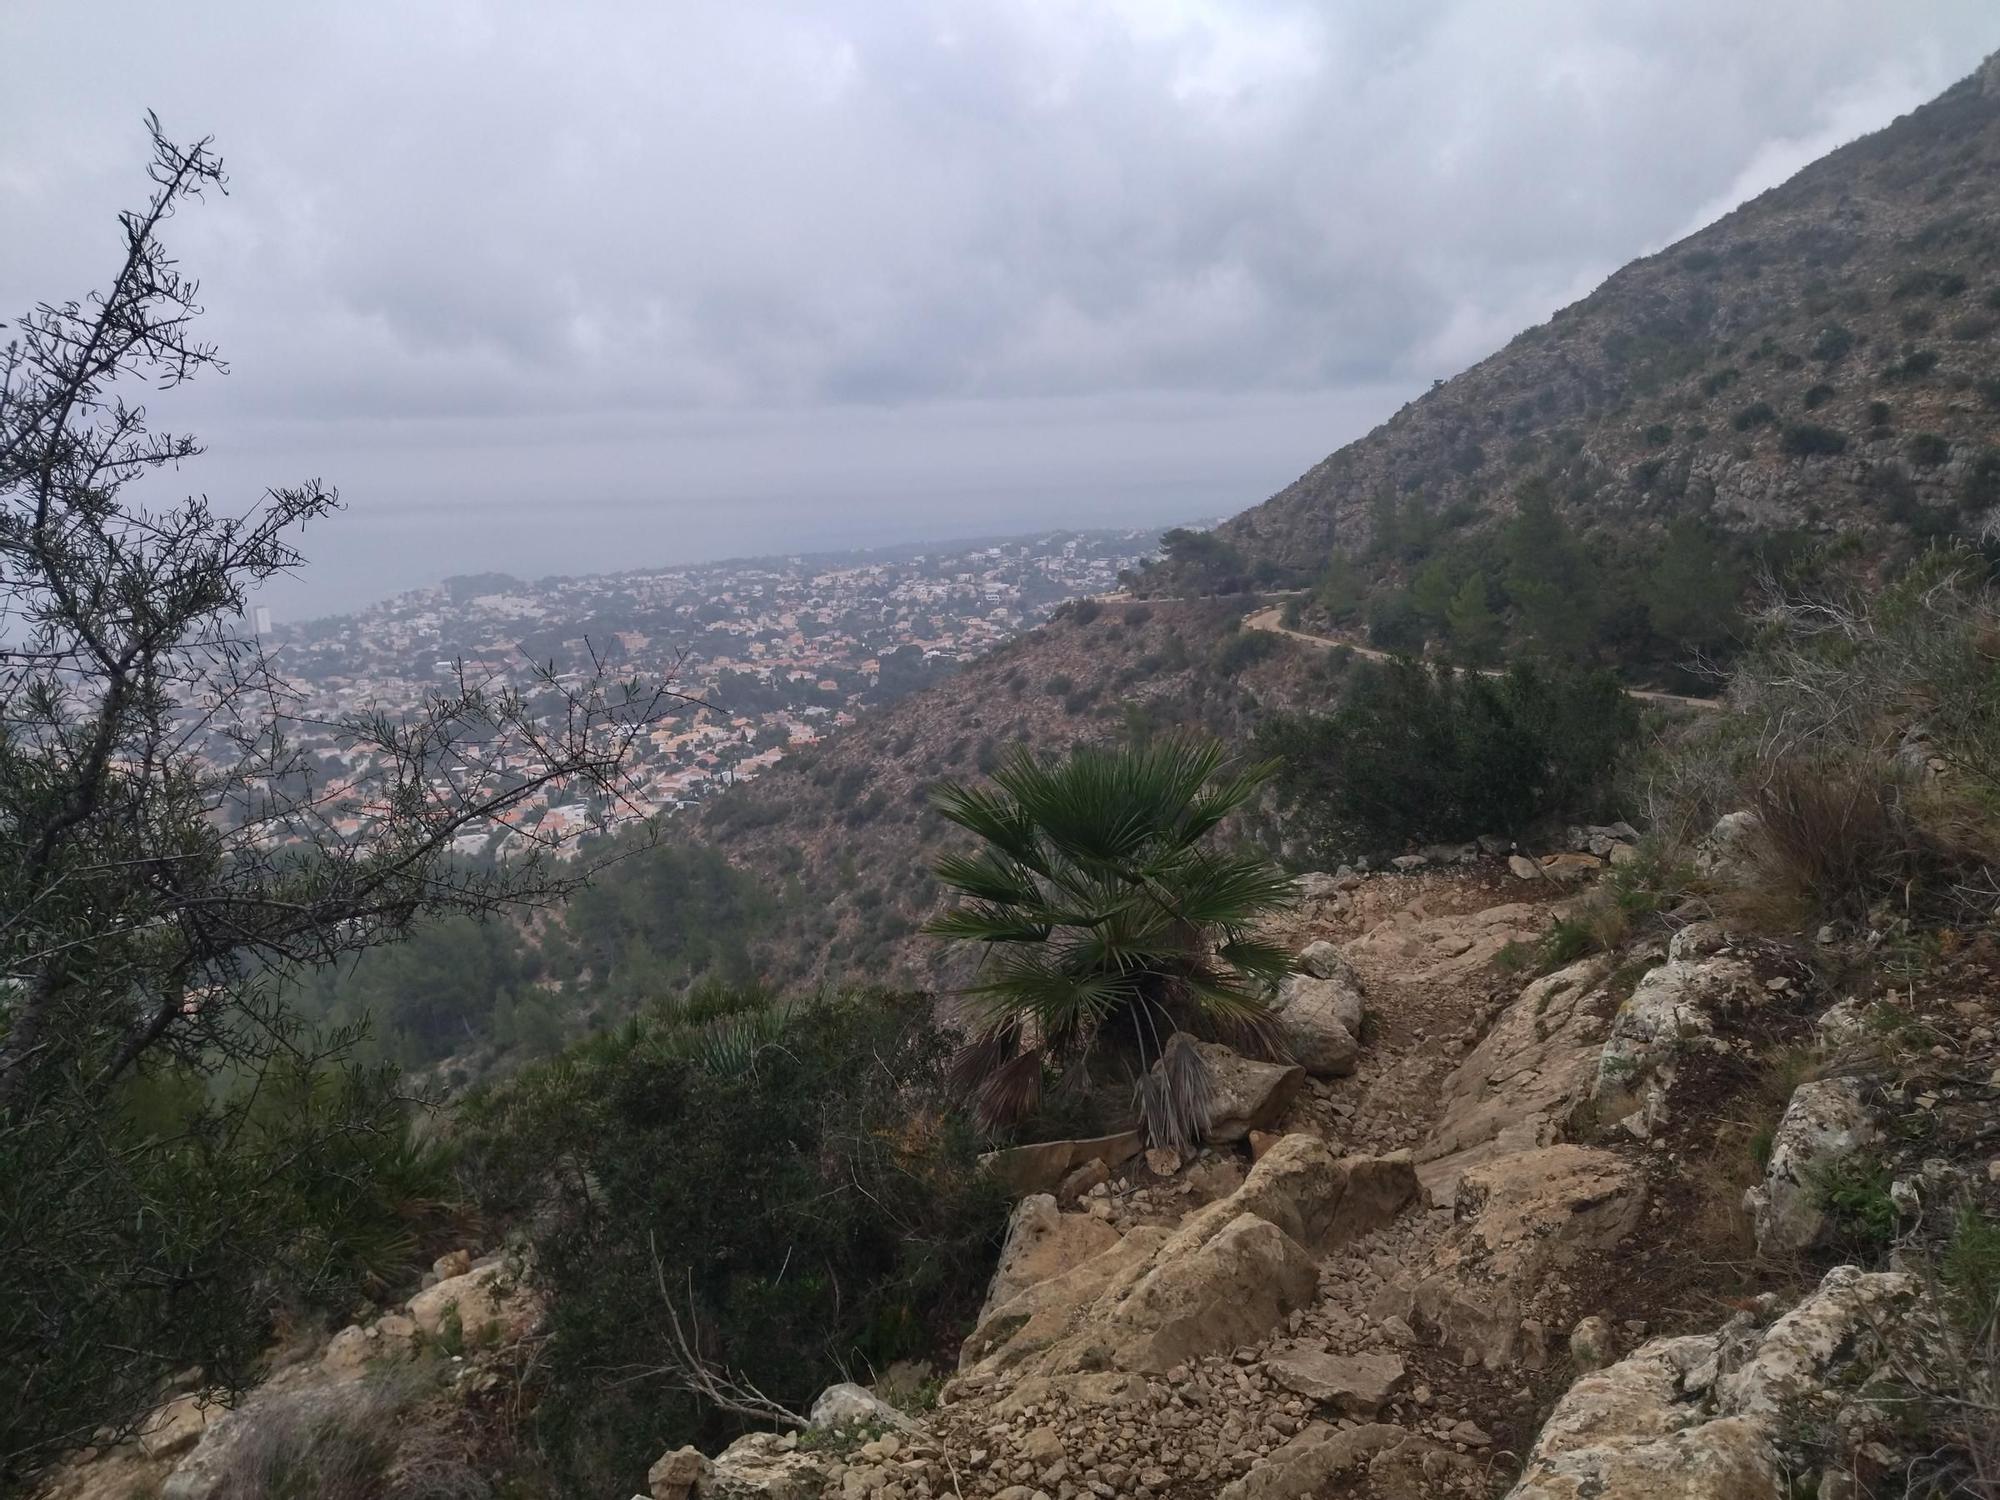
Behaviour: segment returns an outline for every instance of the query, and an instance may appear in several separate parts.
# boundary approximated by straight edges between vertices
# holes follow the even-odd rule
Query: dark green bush
[[[1834,386],[1822,382],[1809,387],[1802,398],[1805,409],[1816,409],[1834,397],[1836,393]]]
[[[1788,426],[1783,433],[1783,450],[1790,455],[1800,457],[1837,455],[1846,451],[1847,438],[1837,430],[1816,424],[1801,423]]]
[[[1908,440],[1907,451],[1913,463],[1925,467],[1934,467],[1947,461],[1950,451],[1950,444],[1943,436],[1932,433],[1919,433]]]
[[[842,1376],[953,1348],[982,1297],[1006,1211],[999,1188],[977,1171],[974,1136],[949,1104],[951,1043],[935,1024],[927,997],[854,997],[787,1012],[751,996],[695,1025],[668,1017],[599,1037],[467,1104],[463,1122],[466,1174],[490,1213],[537,1222],[533,1275],[552,1296],[549,1339],[538,1369],[537,1437],[570,1494],[630,1493],[662,1449],[689,1442],[712,1447],[745,1428],[744,1421],[697,1400],[660,1372],[670,1342],[667,1297],[699,1322],[704,1357],[796,1410]]]
[[[1502,677],[1464,675],[1411,662],[1357,665],[1346,699],[1333,712],[1275,716],[1259,730],[1259,750],[1278,759],[1277,787],[1288,816],[1321,857],[1335,859],[1399,847],[1410,841],[1465,839],[1481,833],[1518,831],[1545,819],[1588,815],[1603,808],[1612,774],[1636,731],[1638,711],[1611,674],[1514,666]]]
[[[1732,419],[1732,425],[1739,431],[1748,431],[1758,427],[1775,424],[1778,420],[1777,411],[1767,402],[1759,401],[1745,407],[1738,411]]]
[[[1220,675],[1230,676],[1258,661],[1265,659],[1279,649],[1279,638],[1270,633],[1261,631],[1245,631],[1239,629],[1227,633],[1217,642],[1210,659],[1211,668]]]

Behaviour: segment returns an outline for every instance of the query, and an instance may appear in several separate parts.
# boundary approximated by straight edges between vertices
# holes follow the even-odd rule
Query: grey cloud
[[[1170,396],[1175,420],[1216,409],[1218,510],[1249,503],[1436,376],[1448,375],[1616,268],[1960,77],[2000,40],[1989,0],[1645,0],[1407,0],[1393,5],[1257,0],[847,0],[714,6],[469,0],[446,6],[96,3],[29,0],[1,12],[0,311],[83,289],[110,269],[110,213],[138,192],[139,113],[150,105],[178,132],[214,132],[234,172],[233,194],[175,222],[175,245],[206,280],[211,326],[236,372],[175,404],[231,464],[367,474],[369,515],[518,483],[504,456],[529,432],[575,486],[638,495],[669,469],[701,476],[689,493],[722,494],[743,474],[803,506],[823,479],[821,432],[849,425],[870,437],[841,461],[863,494],[824,501],[825,518],[910,512],[914,485],[944,487],[986,451],[964,441],[961,406],[1014,414],[1040,490],[1087,492],[1098,445],[1076,434],[1121,401]],[[1120,416],[1126,483],[1182,495],[1156,435]],[[974,530],[1006,515],[1005,485],[976,501],[960,486],[930,514]],[[741,423],[736,440],[699,443],[699,462],[663,446],[703,413]],[[603,420],[620,436],[564,451],[557,439]]]

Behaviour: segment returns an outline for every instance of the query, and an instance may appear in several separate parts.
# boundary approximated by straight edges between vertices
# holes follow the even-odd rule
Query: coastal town
[[[726,562],[534,581],[496,574],[461,577],[392,597],[358,613],[260,630],[270,663],[295,703],[290,732],[319,775],[322,805],[351,796],[334,820],[338,832],[358,835],[369,821],[370,764],[342,727],[360,716],[409,714],[466,683],[490,692],[516,690],[528,698],[598,673],[666,687],[675,695],[633,741],[624,795],[611,807],[572,792],[530,793],[494,824],[467,831],[456,848],[466,858],[504,857],[516,841],[546,843],[689,806],[769,767],[872,707],[917,689],[1045,619],[1066,600],[1103,593],[1158,548],[1158,530],[1120,530]],[[482,767],[495,780],[536,770],[525,759]]]

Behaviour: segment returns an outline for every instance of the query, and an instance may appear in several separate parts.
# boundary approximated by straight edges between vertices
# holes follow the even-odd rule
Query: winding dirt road
[[[1391,660],[1393,654],[1343,641],[1307,633],[1283,626],[1280,606],[1269,606],[1251,613],[1243,622],[1244,628],[1276,634],[1319,649],[1344,647],[1362,658],[1378,661]],[[1719,710],[1723,705],[1717,700],[1703,699],[1651,690],[1627,688],[1627,695],[1637,700],[1710,711]],[[1480,675],[1494,677],[1502,675],[1499,669],[1482,669]]]

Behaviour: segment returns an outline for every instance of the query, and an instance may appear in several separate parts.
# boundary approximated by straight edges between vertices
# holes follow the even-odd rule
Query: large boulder
[[[1330,944],[1322,941],[1311,946],[1301,957],[1301,971],[1283,979],[1272,1008],[1293,1058],[1315,1077],[1337,1077],[1352,1073],[1357,1062],[1364,1001],[1358,977]]]
[[[1579,1106],[1590,1097],[1609,1023],[1603,1016],[1603,983],[1613,966],[1610,958],[1590,957],[1532,982],[1505,1007],[1474,1049],[1444,1082],[1441,1114],[1417,1156],[1424,1189],[1435,1207],[1452,1205],[1463,1171],[1485,1160],[1556,1143]]]
[[[1808,1454],[1785,1451],[1789,1440],[1833,1433],[1854,1444],[1894,1431],[1904,1388],[1902,1378],[1880,1383],[1876,1376],[1900,1367],[1896,1346],[1922,1335],[1915,1278],[1899,1273],[1865,1274],[1850,1266],[1830,1271],[1816,1292],[1763,1331],[1749,1313],[1739,1314],[1717,1333],[1654,1340],[1618,1363],[1575,1381],[1546,1421],[1509,1500],[1647,1500],[1668,1495],[1696,1500],[1779,1500],[1791,1493],[1786,1476],[1800,1471]],[[1885,1391],[1891,1408],[1875,1410],[1869,1397]]]
[[[1087,1214],[1065,1214],[1059,1211],[1055,1197],[1045,1193],[1025,1197],[1015,1208],[980,1318],[1037,1284],[1063,1274],[1119,1242],[1119,1232],[1105,1222]]]
[[[1414,1170],[1406,1158],[1338,1158],[1316,1137],[1288,1136],[1269,1149],[1234,1194],[1197,1210],[1174,1229],[1137,1227],[1095,1253],[988,1306],[961,1350],[960,1370],[972,1377],[1066,1377],[1088,1372],[1159,1373],[1187,1359],[1256,1343],[1316,1296],[1318,1254],[1387,1222],[1417,1192]]]
[[[1176,1051],[1191,1048],[1207,1066],[1212,1083],[1206,1138],[1221,1145],[1245,1139],[1252,1130],[1268,1130],[1282,1117],[1305,1082],[1306,1070],[1297,1064],[1277,1064],[1247,1058],[1220,1044],[1198,1040],[1178,1032],[1167,1043],[1166,1054],[1155,1065],[1156,1071],[1177,1065]]]
[[[1402,1389],[1408,1375],[1403,1359],[1394,1355],[1381,1353],[1335,1354],[1325,1350],[1299,1347],[1275,1352],[1265,1358],[1265,1370],[1281,1386],[1316,1403],[1331,1405],[1344,1416],[1372,1418]]]
[[[738,1439],[710,1462],[689,1493],[699,1500],[818,1500],[824,1492],[826,1473],[820,1459],[812,1453],[799,1451],[795,1439],[768,1433],[753,1433]]]
[[[815,1401],[809,1414],[809,1428],[818,1431],[859,1428],[912,1432],[918,1430],[918,1424],[892,1405],[861,1385],[851,1382],[840,1382],[826,1388]]]
[[[1753,969],[1740,959],[1720,955],[1698,959],[1672,959],[1649,970],[1614,1016],[1608,1038],[1600,1055],[1591,1098],[1602,1116],[1618,1119],[1642,1139],[1650,1136],[1667,1118],[1670,1094],[1682,1060],[1696,1050],[1717,1048],[1713,1012],[1731,998],[1754,1000],[1762,996]]]
[[[495,1256],[479,1264],[466,1273],[442,1280],[417,1293],[406,1303],[407,1314],[425,1336],[436,1340],[455,1317],[458,1334],[469,1347],[509,1344],[532,1332],[539,1325],[545,1308],[540,1297],[502,1257]]]
[[[1324,1253],[1387,1224],[1415,1198],[1418,1184],[1414,1166],[1404,1152],[1382,1157],[1338,1157],[1326,1142],[1315,1136],[1297,1132],[1283,1137],[1256,1162],[1241,1187],[1226,1202],[1228,1212],[1252,1212],[1275,1223],[1306,1248]]]
[[[1611,1151],[1569,1144],[1560,1144],[1497,1157],[1466,1170],[1459,1185],[1454,1224],[1425,1263],[1413,1269],[1415,1312],[1464,1363],[1504,1369],[1527,1355],[1523,1337],[1530,1320],[1543,1327],[1565,1327],[1570,1320],[1558,1299],[1557,1283],[1567,1274],[1600,1259],[1628,1237],[1642,1220],[1647,1196],[1643,1168]]]
[[[1160,1374],[1185,1360],[1259,1341],[1293,1310],[1311,1303],[1317,1293],[1317,1259],[1272,1223],[1246,1211],[1204,1241],[1179,1253],[1163,1253],[1144,1277],[1108,1312],[1103,1347],[1119,1368]]]
[[[1759,1252],[1770,1255],[1797,1253],[1824,1241],[1831,1224],[1814,1181],[1815,1175],[1873,1142],[1879,1133],[1867,1105],[1863,1081],[1852,1076],[1809,1081],[1796,1087],[1775,1131],[1765,1180],[1745,1193],[1745,1208],[1751,1213]]]
[[[1373,1457],[1406,1441],[1411,1435],[1403,1428],[1382,1422],[1343,1429],[1313,1422],[1245,1474],[1221,1490],[1219,1500],[1303,1500],[1326,1493],[1343,1475],[1368,1463]]]

